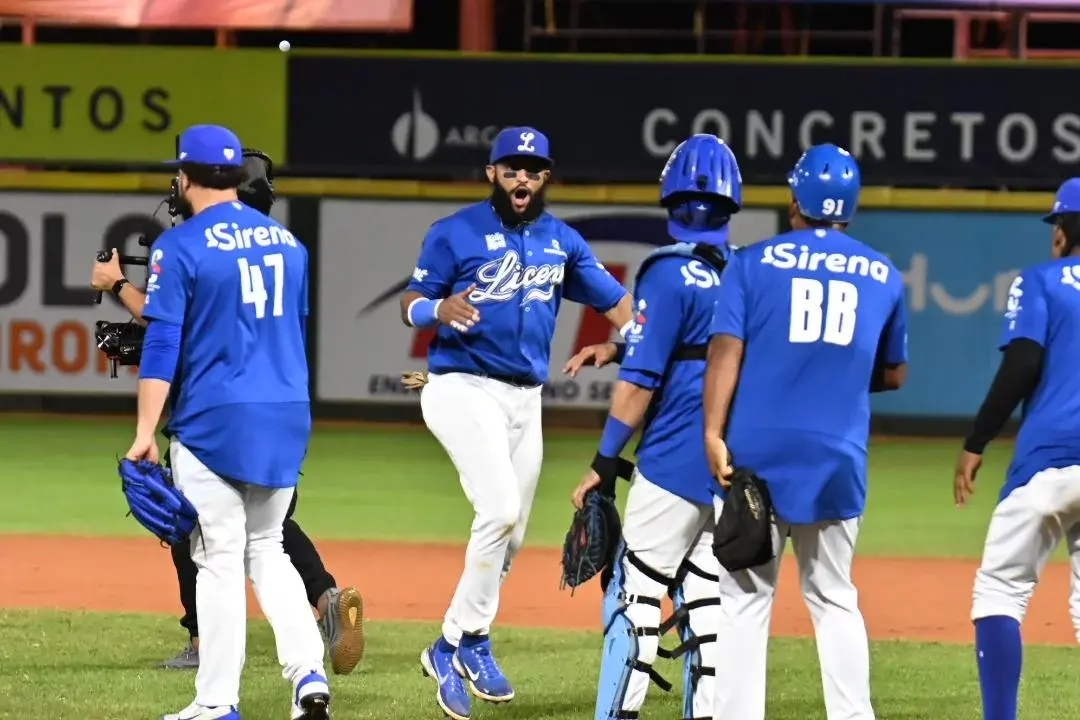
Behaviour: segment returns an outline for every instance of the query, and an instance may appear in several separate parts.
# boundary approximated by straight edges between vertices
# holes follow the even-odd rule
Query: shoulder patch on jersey
[[[1077,290],[1080,290],[1080,265],[1067,265],[1062,268],[1062,276],[1060,282],[1063,284],[1068,285]],[[1022,278],[1018,276],[1013,285],[1017,287]],[[1010,298],[1012,289],[1010,287]]]

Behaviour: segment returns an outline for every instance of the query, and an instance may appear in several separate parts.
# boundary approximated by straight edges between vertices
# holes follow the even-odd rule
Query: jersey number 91
[[[238,258],[237,262],[239,267],[241,288],[241,297],[243,304],[253,304],[256,319],[264,319],[270,296],[267,291],[262,268],[257,264],[250,264],[246,258]],[[284,257],[281,253],[266,254],[262,259],[262,264],[273,272],[273,284],[272,315],[277,318],[283,315]]]
[[[812,278],[793,278],[791,282],[791,310],[789,334],[789,342],[799,344],[822,342],[839,346],[849,346],[854,338],[858,301],[858,289],[853,283],[839,280],[830,280],[826,283]]]

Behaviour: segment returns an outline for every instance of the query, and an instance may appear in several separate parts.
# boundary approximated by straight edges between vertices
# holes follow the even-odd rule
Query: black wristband
[[[115,282],[111,290],[111,292],[113,295],[118,297],[124,285],[128,284],[129,281],[125,278],[122,278]]]
[[[627,348],[627,344],[623,342],[614,343],[616,350],[616,354],[611,362],[620,364],[624,361]]]

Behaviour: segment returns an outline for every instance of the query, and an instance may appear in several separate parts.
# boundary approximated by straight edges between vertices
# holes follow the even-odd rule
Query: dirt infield
[[[180,614],[177,584],[168,552],[149,540],[31,536],[0,536],[0,564],[5,576],[0,585],[0,607],[145,612]],[[968,616],[974,565],[972,561],[857,558],[854,571],[871,637],[876,639],[899,638],[954,642],[971,642],[972,632]],[[365,598],[365,617],[376,620],[440,620],[458,577],[463,559],[463,548],[452,546],[323,541],[318,546],[330,570],[341,585],[355,584]],[[499,622],[509,625],[578,629],[599,629],[599,589],[594,581],[574,595],[558,591],[559,559],[554,550],[526,549],[518,558],[503,591]],[[1068,565],[1054,564],[1046,570],[1025,624],[1025,640],[1040,643],[1071,644],[1076,641],[1068,614]],[[805,636],[813,633],[800,595],[793,562],[786,558],[773,621],[774,635]],[[249,608],[257,613],[253,598]]]

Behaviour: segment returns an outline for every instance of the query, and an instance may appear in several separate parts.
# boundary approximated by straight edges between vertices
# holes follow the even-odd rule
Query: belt
[[[518,388],[529,389],[535,388],[542,385],[529,376],[517,375],[519,376],[489,374],[474,370],[452,369],[440,370],[439,374],[457,373],[468,374],[473,376],[495,380]]]

